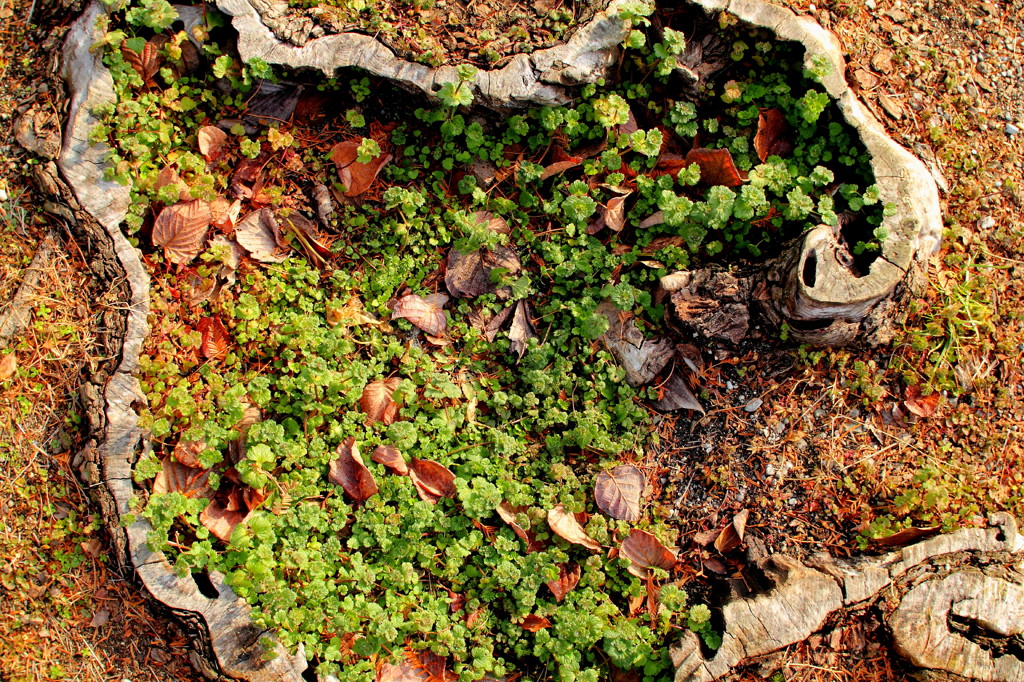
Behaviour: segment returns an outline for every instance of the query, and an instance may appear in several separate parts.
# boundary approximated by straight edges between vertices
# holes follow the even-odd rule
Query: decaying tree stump
[[[131,516],[134,498],[143,494],[132,484],[132,467],[140,452],[152,446],[139,426],[134,406],[144,401],[135,375],[147,325],[149,282],[138,253],[119,230],[129,204],[128,189],[103,180],[104,150],[87,143],[93,108],[113,100],[111,75],[90,50],[101,5],[95,2],[75,24],[66,41],[64,64],[72,101],[58,169],[73,192],[64,196],[67,212],[92,232],[98,256],[97,274],[120,282],[125,306],[107,324],[117,331],[116,365],[85,386],[82,396],[90,414],[92,438],[77,459],[84,479],[95,488],[119,561],[132,566],[152,596],[182,623],[193,642],[195,665],[208,677],[258,681],[301,680],[307,665],[302,652],[292,656],[271,636],[252,625],[249,606],[216,576],[179,578],[165,557],[146,548],[147,520]],[[680,680],[717,680],[739,663],[808,637],[833,614],[872,603],[892,613],[889,623],[897,648],[915,664],[988,680],[1023,680],[1022,662],[1010,654],[999,657],[950,628],[950,618],[967,619],[996,636],[1014,636],[1024,628],[1024,579],[1009,565],[1020,559],[1024,544],[1011,517],[995,516],[989,529],[961,531],[932,539],[880,558],[841,563],[822,556],[808,565],[783,556],[771,557],[761,567],[775,586],[766,593],[726,604],[723,646],[714,657],[705,659],[692,633],[673,652]],[[841,236],[824,226],[812,231],[761,273],[739,276],[724,272],[697,272],[669,276],[664,283],[678,309],[688,310],[709,335],[737,341],[745,336],[751,311],[792,326],[795,338],[841,344],[870,331],[916,262],[937,250],[941,225],[936,187],[922,164],[891,139],[845,84],[843,59],[834,38],[809,19],[757,0],[697,0],[706,9],[727,9],[750,23],[772,29],[780,39],[801,41],[807,48],[807,59],[823,54],[833,67],[824,84],[869,150],[884,200],[895,202],[898,210],[886,223],[892,237],[864,276],[851,271]],[[626,30],[612,6],[578,31],[566,46],[519,57],[499,73],[481,72],[474,83],[480,101],[497,109],[566,102],[572,84],[595,80],[613,60]],[[259,56],[271,63],[318,68],[332,76],[340,66],[356,65],[428,92],[455,78],[454,68],[431,69],[396,59],[387,48],[363,36],[348,44],[341,35],[318,38],[300,47],[278,41],[262,22],[256,4],[277,0],[218,0],[220,8],[233,16],[243,58]],[[634,357],[628,348],[612,348],[640,379],[668,360],[668,352]],[[39,183],[60,189],[60,180],[44,171]],[[708,75],[696,61],[688,69],[697,80]],[[266,641],[278,655],[268,662],[263,654]],[[631,339],[629,327],[618,336]]]

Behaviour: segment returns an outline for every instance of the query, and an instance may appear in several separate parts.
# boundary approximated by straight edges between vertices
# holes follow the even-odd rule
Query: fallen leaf
[[[161,470],[154,479],[152,490],[154,494],[173,492],[178,492],[189,498],[213,498],[214,492],[209,483],[209,471],[191,468],[166,457],[162,462]]]
[[[290,249],[282,237],[278,223],[270,209],[264,208],[247,215],[235,228],[235,237],[238,243],[249,252],[254,259],[266,263],[280,263],[288,257]]]
[[[453,296],[462,298],[479,296],[484,294],[497,293],[500,298],[507,299],[510,293],[509,287],[504,287],[499,291],[491,279],[492,269],[502,268],[511,274],[518,273],[522,266],[518,255],[511,249],[502,246],[498,246],[493,249],[482,249],[464,254],[454,247],[450,250],[446,264],[445,283],[448,290]]]
[[[404,296],[395,304],[392,314],[392,319],[406,318],[414,325],[431,336],[440,337],[447,331],[447,320],[443,307],[450,298],[446,295],[439,292],[425,297],[413,294]]]
[[[608,329],[600,338],[606,348],[626,372],[626,382],[631,386],[636,387],[648,384],[661,372],[674,356],[674,345],[666,338],[645,339],[643,335],[634,322],[634,315],[630,312],[621,311],[608,299],[598,305],[596,312],[605,316],[609,323]]]
[[[886,49],[875,54],[871,59],[871,67],[876,71],[886,74],[892,71],[893,67],[893,62],[892,62],[894,54],[891,50]]]
[[[664,222],[664,216],[662,211],[657,211],[639,223],[639,228],[644,229],[665,223]]]
[[[295,111],[304,91],[305,85],[289,82],[276,83],[265,79],[255,79],[253,90],[246,103],[245,122],[257,125],[268,126],[274,123],[282,123],[287,121]]]
[[[279,228],[284,232],[291,234],[309,261],[315,266],[322,269],[326,266],[327,262],[333,258],[333,254],[314,223],[297,211],[290,211],[287,216],[282,214],[279,220]]]
[[[558,504],[548,512],[547,517],[548,523],[554,533],[566,541],[583,546],[589,549],[599,551],[602,545],[588,535],[575,515],[564,511],[563,504]]]
[[[941,526],[930,526],[926,527],[911,527],[904,529],[886,537],[878,538],[874,538],[870,541],[873,545],[889,547],[905,546],[924,538],[937,534],[941,531]]]
[[[159,190],[167,186],[176,185],[178,193],[178,201],[183,202],[187,202],[192,200],[189,187],[186,183],[182,181],[175,167],[167,164],[158,174],[154,185],[154,189]]]
[[[723,529],[714,543],[715,547],[720,553],[725,554],[739,547],[742,543],[749,514],[749,510],[744,509],[735,515],[730,524]]]
[[[351,140],[339,143],[332,148],[331,156],[338,169],[338,173],[341,184],[346,188],[343,196],[354,197],[366,192],[382,169],[391,159],[391,154],[382,153],[376,158],[365,164],[357,161],[359,142]]]
[[[511,344],[511,349],[521,358],[526,351],[529,339],[533,338],[537,338],[531,319],[529,304],[524,300],[520,300],[516,305],[511,326],[508,333]]]
[[[212,534],[225,543],[229,542],[235,528],[246,519],[248,513],[243,506],[236,503],[232,504],[225,504],[216,498],[200,513],[199,520]]]
[[[205,157],[208,162],[216,161],[223,153],[223,146],[227,139],[227,133],[221,129],[215,126],[202,126],[197,133],[198,146],[201,154]]]
[[[406,659],[414,669],[425,675],[422,679],[426,682],[453,682],[458,678],[448,668],[447,659],[428,650],[413,650],[406,647]]]
[[[359,401],[361,410],[367,415],[367,426],[379,422],[389,425],[397,419],[398,404],[392,399],[392,395],[402,380],[396,376],[385,380],[379,380],[369,383],[364,389]]]
[[[17,370],[18,365],[16,352],[12,352],[0,359],[0,381],[5,381],[13,376]]]
[[[694,542],[700,546],[705,547],[712,544],[717,539],[720,534],[720,530],[716,529],[709,529],[698,533],[693,537]]]
[[[542,629],[548,628],[552,626],[550,620],[545,617],[530,614],[524,618],[520,625],[525,630],[532,632],[537,632]]]
[[[104,626],[109,622],[110,612],[107,608],[100,608],[94,613],[90,622],[90,627],[97,628]]]
[[[395,473],[401,475],[408,475],[409,468],[404,458],[401,454],[398,449],[390,445],[380,445],[375,448],[371,458],[375,462],[379,463],[390,469]]]
[[[256,194],[260,192],[263,185],[262,172],[270,157],[270,151],[266,150],[254,159],[245,158],[238,163],[229,183],[228,194],[237,199],[253,199]]]
[[[141,53],[137,53],[122,43],[121,52],[124,61],[130,64],[143,81],[146,87],[156,87],[154,77],[159,71],[161,61],[158,47],[155,43],[147,41]]]
[[[496,233],[507,235],[511,233],[511,229],[506,221],[502,216],[494,214],[489,211],[475,211],[473,216],[477,223]]]
[[[102,542],[97,538],[93,538],[79,543],[84,553],[91,558],[99,558],[103,547]]]
[[[396,665],[389,663],[384,663],[380,669],[377,679],[378,682],[429,682],[430,678],[428,673],[415,667],[408,661],[403,661]]]
[[[153,245],[164,247],[165,254],[169,261],[177,264],[189,262],[199,253],[212,218],[212,214],[208,203],[200,199],[165,207],[154,222],[152,237]]]
[[[722,185],[730,187],[741,185],[743,181],[741,174],[735,165],[729,149],[716,149],[694,148],[686,156],[687,164],[697,163],[701,170],[701,181],[708,185]]]
[[[581,566],[577,564],[561,564],[559,567],[559,576],[556,580],[547,581],[546,584],[558,602],[562,602],[566,595],[574,589],[579,583],[581,576]]]
[[[677,558],[674,552],[665,547],[653,534],[637,529],[631,529],[629,536],[620,545],[620,555],[632,562],[627,570],[638,577],[643,578],[650,576],[650,568],[658,568],[668,571],[675,565]]]
[[[331,483],[341,486],[350,497],[358,502],[362,502],[378,492],[378,487],[370,471],[365,465],[357,448],[354,437],[349,437],[337,447],[336,452],[338,457],[330,463],[328,479]]]
[[[617,233],[621,231],[624,227],[626,218],[624,202],[630,193],[628,191],[626,194],[613,197],[608,200],[600,217],[588,226],[586,232],[589,234],[596,234],[604,226]]]
[[[493,343],[499,331],[511,315],[517,306],[513,305],[504,309],[496,314],[483,325],[482,331],[484,336],[489,343]]]
[[[409,474],[421,499],[434,505],[442,498],[454,498],[456,493],[454,482],[456,477],[449,469],[435,462],[428,460],[413,459],[409,467]]]
[[[199,460],[199,456],[206,450],[207,446],[205,440],[180,440],[173,449],[172,456],[175,461],[187,467],[194,469],[204,469]]]
[[[525,511],[526,507],[519,506],[515,507],[509,505],[506,501],[502,501],[496,508],[499,517],[513,529],[514,533],[526,543],[527,547],[527,553],[538,551],[544,548],[544,544],[539,542],[536,537],[536,533],[525,529],[518,523],[517,516]]]
[[[582,160],[577,157],[571,157],[561,161],[557,161],[546,166],[543,171],[539,179],[542,181],[576,167],[582,164]]]
[[[658,411],[673,411],[679,409],[688,409],[705,413],[704,409],[683,378],[678,367],[660,387],[661,398],[652,404]]]
[[[905,397],[904,404],[910,412],[921,418],[927,418],[933,416],[937,409],[940,397],[939,393],[935,391],[926,396],[922,395],[921,387],[916,386],[908,386],[905,392]]]
[[[354,295],[345,305],[338,305],[329,302],[326,307],[326,321],[332,328],[340,325],[344,327],[366,325],[379,325],[380,321],[364,311],[362,301]]]
[[[226,328],[218,317],[206,317],[201,320],[196,328],[201,334],[201,354],[208,359],[223,359],[227,354],[230,337]]]
[[[609,472],[605,471],[598,474],[595,486],[595,499],[598,507],[605,513],[615,519],[630,521],[638,521],[641,516],[640,502],[645,484],[645,477],[640,469],[632,465],[620,465]]]
[[[234,229],[237,223],[241,208],[241,201],[237,200],[231,201],[224,197],[218,196],[210,203],[211,213],[211,223],[214,227],[227,233]]]
[[[759,159],[763,162],[770,156],[777,156],[781,157],[793,150],[793,144],[785,136],[787,126],[784,114],[780,109],[762,109],[759,114],[756,134],[754,140],[754,147]]]

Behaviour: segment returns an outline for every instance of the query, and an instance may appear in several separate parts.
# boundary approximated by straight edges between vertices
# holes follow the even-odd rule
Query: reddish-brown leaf
[[[136,53],[124,44],[120,45],[122,56],[126,62],[130,64],[144,82],[145,87],[155,87],[154,76],[158,73],[160,66],[160,60],[159,48],[154,42],[147,42],[143,48],[142,53]]]
[[[872,544],[880,546],[890,547],[905,546],[924,538],[940,532],[942,526],[930,526],[928,527],[910,527],[886,537],[872,539]]]
[[[906,388],[904,404],[910,412],[921,418],[927,418],[933,416],[937,409],[940,397],[939,393],[935,391],[926,396],[923,395],[920,387],[915,385]]]
[[[350,140],[339,143],[331,150],[332,159],[337,166],[340,182],[346,189],[345,196],[352,197],[362,194],[367,191],[383,167],[392,158],[390,154],[383,153],[368,163],[364,164],[357,161],[359,141]]]
[[[411,323],[431,336],[442,337],[447,330],[447,320],[443,307],[448,302],[448,295],[437,293],[424,297],[413,294],[404,296],[395,304],[392,314],[392,319],[407,318]]]
[[[18,365],[16,352],[12,350],[12,352],[0,359],[0,381],[5,381],[14,375],[17,370]]]
[[[350,497],[358,502],[362,502],[378,492],[378,487],[371,473],[364,463],[356,445],[354,437],[349,437],[337,447],[336,452],[338,457],[330,463],[330,469],[328,478],[330,482],[341,486]]]
[[[199,129],[197,136],[198,146],[201,154],[205,157],[207,161],[216,161],[223,153],[223,146],[227,139],[227,133],[221,129],[215,126],[204,126]]]
[[[546,584],[558,602],[562,602],[566,595],[574,589],[579,583],[581,576],[581,567],[577,564],[561,564],[559,567],[559,576],[556,580],[547,581]]]
[[[152,237],[154,245],[163,246],[167,259],[173,263],[186,263],[192,260],[200,251],[212,218],[211,211],[208,202],[198,200],[176,204],[163,209],[154,223]]]
[[[613,518],[629,521],[638,521],[641,516],[640,502],[646,481],[644,475],[637,467],[630,465],[621,465],[609,472],[602,472],[598,474],[595,486],[595,499],[598,507],[605,513]]]
[[[202,319],[197,326],[197,330],[202,334],[201,349],[202,355],[208,359],[223,359],[227,354],[230,337],[226,328],[218,317],[207,317]]]
[[[172,455],[175,461],[187,467],[195,469],[200,469],[204,468],[199,460],[199,456],[206,450],[207,446],[205,440],[181,440],[175,446],[172,452]]]
[[[720,553],[725,554],[739,547],[742,543],[749,514],[749,510],[744,509],[735,515],[730,524],[723,529],[715,541],[715,547]]]
[[[413,459],[409,468],[409,474],[415,486],[420,497],[425,501],[434,504],[442,498],[454,498],[456,494],[455,482],[455,475],[445,467],[435,462],[428,460]]]
[[[570,157],[570,158],[552,163],[545,167],[540,177],[542,181],[568,170],[581,165],[582,161],[576,157]]]
[[[620,555],[630,561],[629,572],[641,578],[650,576],[649,568],[658,568],[668,571],[675,565],[677,558],[674,552],[665,547],[653,534],[637,529],[632,529],[628,537],[620,545]]]
[[[562,504],[557,504],[554,508],[548,511],[547,519],[549,525],[556,535],[571,543],[577,544],[596,551],[601,549],[601,545],[587,534],[575,514],[565,512]]]
[[[732,187],[743,184],[743,178],[735,165],[731,154],[728,149],[718,149],[694,148],[686,156],[687,165],[695,163],[699,165],[701,170],[701,180],[707,185],[722,185]]]
[[[230,502],[226,504],[219,499],[215,499],[200,513],[199,520],[212,534],[224,542],[228,542],[236,526],[247,518],[248,512],[243,505],[234,504]]]
[[[367,424],[371,425],[378,422],[390,425],[396,420],[399,405],[392,399],[393,393],[401,382],[401,378],[393,377],[385,380],[379,380],[369,383],[364,389],[359,402],[361,410],[367,415]]]
[[[238,221],[241,207],[241,201],[237,200],[231,201],[224,197],[218,196],[210,203],[211,213],[211,224],[216,228],[226,233],[230,233],[234,228]]]
[[[215,494],[209,483],[209,471],[191,468],[170,458],[165,458],[162,463],[162,468],[153,481],[152,493],[159,493],[178,492],[190,498],[210,498]]]
[[[375,462],[382,464],[397,474],[402,475],[408,475],[409,468],[404,458],[401,454],[398,449],[390,445],[380,445],[375,448],[371,458]]]
[[[154,185],[154,189],[158,190],[170,185],[176,185],[178,192],[178,201],[183,202],[191,201],[191,197],[189,187],[183,182],[174,166],[168,165],[161,169]]]
[[[793,144],[785,135],[787,128],[785,117],[782,111],[778,109],[762,109],[759,114],[757,130],[754,141],[754,147],[759,159],[763,162],[770,156],[783,156],[793,150]]]
[[[511,527],[517,536],[523,540],[527,546],[527,553],[538,551],[544,548],[544,544],[538,541],[534,532],[523,528],[517,521],[517,516],[521,513],[525,512],[526,507],[520,506],[511,506],[506,501],[502,501],[496,508],[499,517]]]
[[[520,624],[523,629],[532,632],[537,632],[542,629],[548,628],[552,626],[550,620],[544,617],[543,617],[532,614],[526,616]]]

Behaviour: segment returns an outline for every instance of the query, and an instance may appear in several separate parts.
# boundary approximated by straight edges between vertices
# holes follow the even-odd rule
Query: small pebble
[[[1021,130],[1015,125],[1011,123],[1007,123],[1004,128],[1005,134],[1011,137],[1016,136]]]
[[[865,0],[865,7],[869,10],[873,10],[877,7],[876,6],[875,0]]]
[[[760,398],[754,398],[747,403],[743,408],[746,412],[750,413],[754,413],[760,408],[764,401]]]
[[[995,219],[991,216],[985,216],[978,221],[977,225],[979,230],[988,230],[992,229],[995,225]]]

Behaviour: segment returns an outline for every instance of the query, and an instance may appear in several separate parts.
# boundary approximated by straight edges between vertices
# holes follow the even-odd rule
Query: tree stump
[[[114,98],[110,74],[89,48],[96,39],[96,18],[105,10],[94,2],[73,27],[65,44],[64,67],[72,100],[58,169],[71,189],[63,196],[69,212],[96,243],[98,275],[121,283],[125,307],[109,321],[114,366],[97,374],[82,392],[90,417],[91,439],[77,459],[82,475],[96,492],[119,561],[132,566],[153,598],[181,623],[193,642],[195,666],[209,678],[259,681],[302,680],[307,664],[302,651],[290,655],[272,636],[252,625],[249,606],[215,575],[180,578],[164,556],[145,547],[149,523],[132,515],[134,461],[151,445],[139,425],[134,406],[143,400],[135,374],[147,326],[149,281],[136,250],[119,230],[130,200],[127,188],[103,180],[105,150],[88,143],[88,130],[96,122],[90,111]],[[989,680],[1024,680],[1024,664],[1012,654],[998,656],[950,627],[950,618],[965,619],[996,637],[1017,636],[1024,628],[1024,580],[1011,564],[1020,559],[1024,544],[1011,517],[996,515],[987,530],[966,530],[928,540],[883,557],[843,563],[823,556],[806,565],[784,556],[769,557],[761,566],[773,589],[725,605],[723,646],[714,657],[704,658],[695,636],[689,633],[673,651],[678,680],[717,680],[745,660],[773,651],[813,634],[834,613],[862,608],[865,603],[884,605],[898,650],[916,665]],[[823,55],[832,67],[824,84],[870,152],[884,200],[897,204],[886,223],[891,235],[867,274],[851,271],[841,233],[821,225],[758,273],[695,272],[669,276],[663,282],[678,310],[704,310],[705,333],[735,341],[745,336],[751,310],[792,327],[794,339],[837,345],[881,331],[913,269],[939,247],[941,224],[936,186],[923,164],[891,139],[844,82],[844,63],[836,39],[813,21],[759,0],[696,0],[708,10],[727,9],[753,25],[769,28],[782,40],[797,40],[807,47],[807,61]],[[481,102],[500,110],[566,102],[574,85],[595,80],[612,64],[627,29],[612,4],[562,46],[519,57],[499,72],[480,72],[473,83]],[[398,59],[384,46],[364,36],[326,36],[298,46],[281,42],[261,20],[275,11],[271,0],[218,0],[219,7],[233,17],[243,59],[258,56],[273,64],[317,68],[331,76],[340,66],[358,66],[431,94],[444,82],[456,80],[455,67],[432,69]],[[681,67],[697,79],[706,75],[696,63]]]

